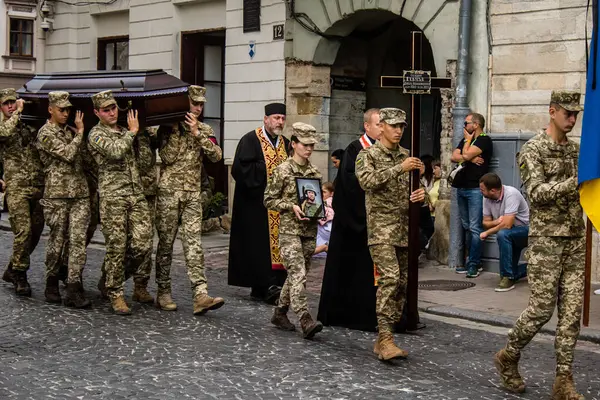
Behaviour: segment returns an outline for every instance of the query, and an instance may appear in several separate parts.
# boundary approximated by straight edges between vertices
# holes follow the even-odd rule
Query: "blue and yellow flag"
[[[598,1],[594,0],[592,9],[593,15],[593,31],[588,60],[586,88],[580,152],[578,172],[578,178],[580,186],[580,202],[586,214],[596,228],[600,231],[600,111],[600,92],[597,86],[598,74],[597,60],[598,40]]]

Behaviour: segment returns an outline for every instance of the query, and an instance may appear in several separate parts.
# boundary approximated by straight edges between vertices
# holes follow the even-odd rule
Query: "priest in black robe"
[[[265,108],[264,125],[244,135],[238,144],[234,158],[231,172],[235,182],[229,252],[228,277],[228,285],[252,288],[251,296],[273,304],[277,301],[283,284],[287,276],[279,252],[278,236],[279,214],[268,210],[264,207],[263,200],[268,178],[277,165],[286,160],[289,141],[282,135],[285,122],[286,106],[280,103],[270,103]]]
[[[380,136],[378,109],[370,109],[365,113],[364,124],[365,133],[358,139],[350,143],[345,150],[337,176],[332,206],[335,211],[323,279],[319,307],[318,318],[324,325],[339,326],[366,331],[376,331],[377,323],[375,306],[377,289],[375,285],[374,266],[368,247],[365,199],[365,193],[360,186],[355,175],[355,164],[358,153],[363,149],[372,146]]]

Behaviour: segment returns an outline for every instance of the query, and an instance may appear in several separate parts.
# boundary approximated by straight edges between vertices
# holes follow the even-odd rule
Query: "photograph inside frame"
[[[321,219],[325,217],[325,212],[321,186],[321,180],[317,178],[296,178],[296,183],[299,206],[307,218]]]

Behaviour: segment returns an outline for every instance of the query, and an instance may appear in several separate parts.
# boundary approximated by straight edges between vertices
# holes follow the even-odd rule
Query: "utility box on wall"
[[[499,175],[504,185],[512,186],[517,188],[523,192],[524,190],[521,186],[520,174],[516,159],[517,154],[525,143],[536,134],[530,133],[517,133],[515,134],[505,134],[499,135],[489,134],[493,141],[493,156],[490,165],[490,171]],[[499,272],[499,252],[496,240],[496,236],[492,235],[485,240],[483,245],[482,260],[484,270],[494,272]],[[522,254],[521,258],[524,263]]]

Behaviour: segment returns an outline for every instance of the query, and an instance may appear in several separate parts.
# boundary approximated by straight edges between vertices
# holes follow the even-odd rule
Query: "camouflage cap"
[[[204,87],[199,86],[195,85],[191,85],[188,89],[188,93],[191,100],[195,102],[206,102],[206,88]]]
[[[556,103],[561,107],[569,111],[583,111],[583,106],[580,105],[580,101],[581,95],[579,92],[571,91],[560,90],[556,90],[551,92],[551,103]]]
[[[112,104],[117,105],[117,103],[113,95],[111,90],[106,90],[108,91],[103,91],[95,94],[91,96],[94,106],[94,108],[99,109],[107,107]]]
[[[49,92],[48,94],[49,104],[52,105],[62,108],[72,107],[72,105],[69,100],[69,93],[65,91],[55,91],[53,92]]]
[[[297,137],[299,141],[303,144],[307,145],[312,144],[316,144],[318,141],[316,135],[316,129],[311,125],[301,122],[297,122],[292,125],[293,132],[292,134]]]
[[[396,108],[382,108],[379,113],[380,117],[380,122],[384,122],[389,125],[393,125],[402,124],[406,125],[406,114],[403,110]]]
[[[13,88],[8,88],[0,90],[0,104],[3,104],[4,102],[11,101],[16,101],[18,97],[18,96],[15,89]]]

